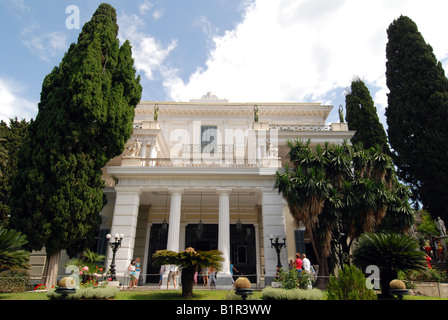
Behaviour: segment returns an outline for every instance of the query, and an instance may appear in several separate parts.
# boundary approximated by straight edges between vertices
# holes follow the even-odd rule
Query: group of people
[[[168,271],[167,286],[167,290],[169,287],[169,285],[171,281],[173,281],[174,289],[176,289],[177,288],[176,279],[179,273],[179,267],[176,265],[173,264],[168,266],[162,265],[159,271],[159,286],[163,285],[162,284],[163,275],[165,272],[167,267],[169,268]]]
[[[432,268],[430,261],[433,260],[438,260],[438,262],[441,262],[446,260],[444,249],[442,242],[437,236],[426,236],[424,237],[422,245],[425,251],[428,268]]]
[[[203,269],[196,268],[194,276],[194,286],[198,286],[198,278],[201,277],[202,279],[203,286],[209,286],[212,288],[216,286],[216,270],[211,267],[209,268],[201,268]],[[169,269],[167,283],[167,290],[171,281],[173,281],[174,289],[176,289],[176,277],[179,273],[179,269],[177,265],[169,265]],[[165,273],[166,267],[164,264],[159,271],[159,286],[162,286],[163,274]],[[232,282],[234,281],[233,276],[234,272],[239,272],[231,262],[230,266],[230,270],[232,277]]]
[[[295,260],[290,260],[289,267],[289,269],[295,269],[301,276],[302,272],[305,272],[311,275],[315,273],[314,269],[311,264],[310,260],[307,257],[305,253],[301,254],[300,253],[296,253],[296,255]],[[308,285],[308,288],[311,289],[312,285],[311,280]]]
[[[296,253],[296,259],[293,261],[292,259],[290,262],[289,268],[291,269],[295,268],[298,273],[300,273],[303,271],[310,273],[312,272],[311,268],[312,268],[310,260],[306,257],[306,254],[304,254]]]
[[[203,268],[200,270],[197,268],[194,275],[194,286],[197,286],[198,282],[198,276],[201,275],[202,277],[203,286],[207,286],[214,287],[216,286],[216,271],[215,269],[210,267],[211,268]]]
[[[136,260],[131,260],[131,262],[129,266],[128,267],[128,271],[130,279],[129,285],[129,289],[131,289],[139,284],[138,283],[141,269],[140,266],[140,259],[138,258],[134,259]]]

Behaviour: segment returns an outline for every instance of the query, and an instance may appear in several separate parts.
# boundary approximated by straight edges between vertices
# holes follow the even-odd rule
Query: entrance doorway
[[[202,224],[202,230],[200,230],[198,224],[188,224],[186,228],[186,232],[185,245],[186,248],[191,247],[198,251],[203,251],[218,250],[218,224]]]
[[[159,276],[160,268],[156,267],[152,265],[153,260],[152,257],[154,253],[158,250],[166,250],[167,246],[168,227],[165,231],[162,227],[162,224],[152,224],[150,232],[150,236],[147,269],[146,283],[159,283]]]
[[[253,224],[244,224],[238,229],[236,223],[230,226],[231,241],[230,242],[231,247],[230,258],[232,263],[239,272],[234,272],[234,279],[241,275],[247,277],[251,283],[256,283],[257,279],[256,272],[255,228]]]
[[[234,279],[241,275],[248,277],[253,284],[257,282],[256,272],[255,227],[251,224],[243,224],[241,228],[237,228],[235,224],[230,224],[230,259],[233,264],[239,273],[234,272]],[[218,249],[218,224],[203,224],[200,232],[198,224],[187,224],[185,232],[185,248],[192,247],[197,251],[209,251]],[[158,250],[163,250],[167,248],[167,240],[168,232],[162,228],[162,224],[154,224],[151,226],[150,235],[148,257],[147,272],[146,283],[158,283],[159,279],[159,268],[152,266],[152,255]]]

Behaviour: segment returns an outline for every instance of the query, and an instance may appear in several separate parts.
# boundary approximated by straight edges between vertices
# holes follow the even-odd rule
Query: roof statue
[[[199,99],[190,99],[190,102],[228,102],[228,99],[220,99],[209,91]]]

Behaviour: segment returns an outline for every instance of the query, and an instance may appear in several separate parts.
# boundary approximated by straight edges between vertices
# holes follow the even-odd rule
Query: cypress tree
[[[367,87],[363,81],[356,77],[352,82],[349,90],[346,95],[346,119],[349,129],[357,132],[352,137],[351,141],[353,145],[360,143],[362,143],[364,148],[369,149],[369,148],[379,146],[384,153],[390,155],[389,145],[388,147],[386,133],[379,119],[373,100]]]
[[[417,26],[411,19],[405,16],[401,16],[389,26],[387,31],[388,39],[386,50],[386,79],[389,90],[388,99],[388,105],[386,112],[389,142],[393,151],[393,158],[398,170],[398,174],[401,179],[413,187],[414,197],[420,200],[433,217],[441,216],[444,220],[448,218],[446,203],[446,191],[448,187],[448,148],[448,127],[446,123],[448,119],[448,82],[441,64],[436,58],[430,45],[426,43]]]
[[[57,269],[57,262],[61,249],[79,248],[79,243],[91,240],[100,223],[100,212],[105,204],[105,197],[103,193],[104,182],[101,178],[102,169],[111,158],[123,152],[126,141],[130,138],[135,108],[141,97],[140,77],[135,75],[130,43],[126,41],[120,46],[117,36],[118,28],[115,9],[107,4],[101,4],[93,15],[92,19],[83,26],[76,44],[71,44],[60,63],[44,78],[37,117],[29,126],[29,137],[20,150],[19,172],[16,176],[12,187],[11,212],[11,225],[27,235],[30,249],[38,250],[45,246],[48,258],[46,275],[52,280],[52,272]]]
[[[29,123],[25,120],[18,120],[17,117],[13,119],[9,119],[9,124],[3,121],[0,121],[0,140],[1,138],[0,151],[1,157],[0,164],[0,225],[7,226],[10,214],[9,201],[11,194],[11,187],[12,181],[17,171],[18,155],[18,151],[23,142],[27,137],[28,132],[27,129]]]

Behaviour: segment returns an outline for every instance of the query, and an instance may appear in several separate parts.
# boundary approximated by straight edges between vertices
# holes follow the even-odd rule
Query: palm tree
[[[339,257],[349,254],[353,242],[365,231],[372,232],[385,216],[388,206],[392,207],[391,200],[396,184],[391,158],[381,153],[379,148],[362,149],[362,145],[351,146],[346,143],[339,145],[330,145],[326,143],[324,147],[317,145],[313,150],[309,139],[306,143],[298,139],[293,141],[288,141],[287,145],[290,149],[288,156],[292,165],[286,164],[285,171],[277,172],[276,182],[274,186],[284,197],[296,222],[305,224],[307,230],[311,232],[311,241],[319,267],[319,276],[328,276],[327,258],[339,252]]]
[[[276,172],[276,181],[274,186],[283,196],[286,200],[290,209],[291,214],[297,223],[303,223],[307,229],[311,234],[311,242],[319,267],[319,276],[317,286],[323,288],[329,275],[329,270],[327,260],[330,252],[331,236],[331,231],[336,221],[336,217],[329,214],[322,214],[327,199],[329,198],[331,186],[326,176],[325,169],[328,163],[328,159],[326,156],[327,148],[317,147],[317,151],[314,153],[310,146],[310,139],[305,144],[300,140],[287,141],[287,144],[290,149],[288,155],[294,167],[291,171],[288,164],[285,165],[285,173]]]
[[[182,297],[186,298],[190,298],[193,296],[194,274],[197,269],[212,268],[216,270],[221,270],[221,264],[224,260],[221,252],[217,250],[205,251],[196,251],[190,247],[184,251],[176,252],[168,250],[158,250],[153,256],[153,265],[160,267],[160,266],[173,264],[179,266],[181,269]]]
[[[82,252],[83,260],[90,264],[100,263],[104,262],[105,256],[97,253],[89,249],[87,249]]]
[[[359,242],[357,243],[353,253],[354,258],[353,263],[364,270],[368,265],[376,265],[380,270],[380,282],[383,298],[389,297],[390,283],[392,280],[397,278],[397,272],[400,270],[423,270],[426,268],[424,252],[420,250],[418,242],[410,236],[393,233],[365,233],[359,238]]]
[[[0,272],[16,268],[20,268],[29,269],[29,252],[22,249],[22,248],[27,242],[26,236],[20,232],[12,229],[8,230],[0,226]]]

